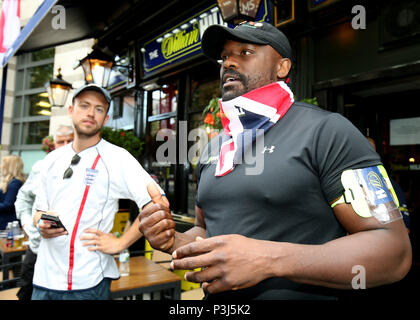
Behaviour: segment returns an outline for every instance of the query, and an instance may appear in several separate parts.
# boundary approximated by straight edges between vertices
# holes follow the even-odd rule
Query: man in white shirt
[[[115,242],[115,247],[105,251],[100,249],[100,235],[109,233],[112,228],[119,198],[127,198],[135,201],[139,208],[144,208],[151,200],[146,185],[155,182],[129,152],[100,138],[100,130],[109,118],[107,114],[111,98],[106,90],[94,84],[88,84],[80,88],[75,92],[72,105],[69,110],[75,130],[75,138],[73,143],[50,153],[46,158],[40,177],[40,186],[35,203],[34,225],[37,225],[43,238],[41,242],[35,267],[32,300],[67,299],[109,299],[111,280],[119,277],[117,266],[111,253],[115,253],[139,239],[142,235],[138,229],[139,220],[137,218],[124,237],[124,241]],[[65,228],[52,228],[48,221],[41,219],[43,213],[59,216]],[[86,231],[90,240],[88,248],[81,238],[86,239]]]

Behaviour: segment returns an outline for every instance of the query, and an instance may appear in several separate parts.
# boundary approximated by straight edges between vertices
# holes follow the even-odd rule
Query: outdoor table
[[[22,246],[17,248],[15,247],[10,248],[6,246],[6,239],[2,238],[0,240],[0,252],[2,259],[2,264],[9,264],[11,259],[11,258],[15,257],[22,256],[26,253],[27,247],[26,245],[22,245]],[[3,271],[3,280],[8,280],[9,278],[9,268],[4,268]]]
[[[122,276],[117,280],[113,280],[111,284],[111,299],[133,296],[145,293],[151,293],[169,289],[171,293],[171,298],[175,300],[180,300],[181,294],[181,281],[180,277],[169,271],[153,261],[147,259],[143,256],[136,257],[131,257],[129,262],[130,266],[130,272],[128,276]],[[118,259],[116,264],[119,264]]]

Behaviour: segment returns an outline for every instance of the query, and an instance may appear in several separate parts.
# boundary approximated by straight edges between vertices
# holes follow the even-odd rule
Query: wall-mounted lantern
[[[45,84],[45,88],[48,94],[48,96],[51,106],[60,107],[64,107],[69,92],[72,88],[71,84],[62,79],[61,68],[59,68],[56,78],[49,81]]]
[[[114,62],[113,58],[99,51],[94,51],[81,60],[80,59],[80,64],[83,69],[86,83],[94,83],[105,88],[108,86],[109,79]]]
[[[238,24],[243,21],[255,21],[261,2],[261,0],[217,0],[217,4],[223,19],[225,22],[233,24]]]

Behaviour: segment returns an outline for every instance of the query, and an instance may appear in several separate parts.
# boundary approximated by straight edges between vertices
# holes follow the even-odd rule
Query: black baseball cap
[[[234,29],[219,25],[210,25],[205,31],[202,37],[201,45],[203,53],[207,56],[218,61],[220,58],[220,54],[227,39],[232,40],[249,43],[264,45],[269,45],[273,48],[284,58],[292,59],[292,51],[289,41],[284,33],[269,23],[263,22],[244,22],[236,26]]]
[[[95,91],[102,94],[105,98],[109,105],[112,99],[108,91],[102,87],[94,83],[88,83],[90,84],[86,84],[80,87],[74,92],[72,101],[74,102],[75,98],[80,94],[85,91]]]

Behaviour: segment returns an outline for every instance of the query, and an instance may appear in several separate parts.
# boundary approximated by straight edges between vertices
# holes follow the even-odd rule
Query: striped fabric
[[[256,139],[258,135],[263,134],[271,128],[289,109],[295,100],[292,92],[285,82],[279,81],[251,91],[243,95],[228,101],[223,101],[219,100],[222,116],[222,124],[227,138],[222,142],[218,162],[216,168],[215,176],[223,176],[232,171],[237,164],[242,163],[242,158],[246,151]]]

